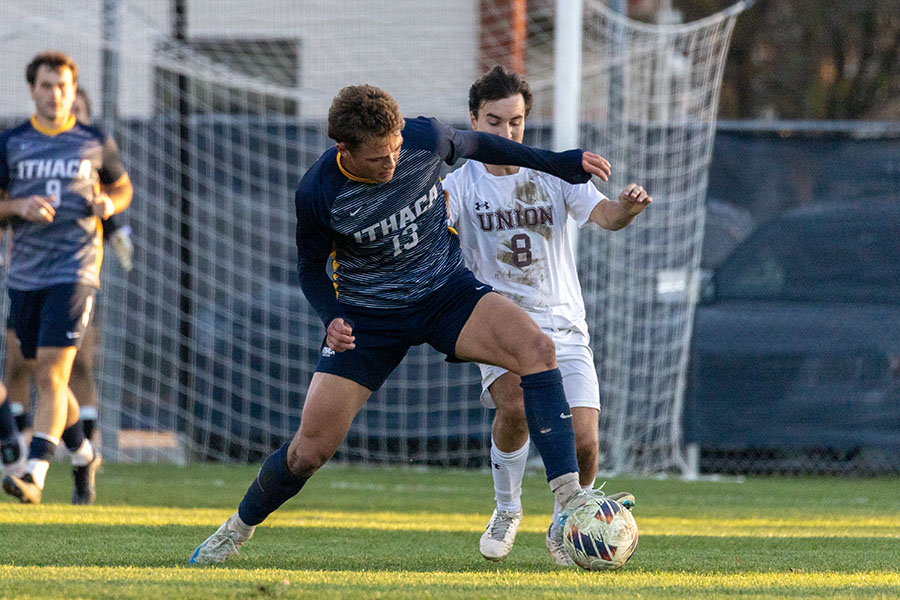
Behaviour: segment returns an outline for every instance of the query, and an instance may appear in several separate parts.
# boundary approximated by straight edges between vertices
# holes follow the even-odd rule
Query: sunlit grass
[[[191,567],[185,563],[192,549],[234,511],[256,468],[200,465],[189,468],[109,465],[100,475],[98,507],[72,507],[66,503],[70,484],[64,476],[51,474],[43,506],[24,506],[0,499],[0,598],[138,598],[174,600],[180,598],[593,598],[900,598],[900,497],[895,479],[862,480],[762,478],[720,483],[619,478],[606,484],[609,491],[630,490],[639,497],[635,514],[642,537],[635,557],[622,571],[595,573],[557,567],[546,553],[544,540],[551,500],[542,476],[532,473],[526,476],[524,498],[526,514],[513,552],[504,563],[488,563],[479,556],[477,542],[492,508],[490,474],[478,471],[365,468],[331,468],[316,475],[300,495],[267,519],[237,557],[222,567]]]
[[[640,516],[640,532],[645,536],[777,537],[782,538],[809,537],[852,537],[895,538],[900,544],[900,514],[890,516],[861,517],[857,515],[820,518],[808,517],[690,518]],[[36,507],[9,505],[0,514],[0,525],[29,524],[47,526],[55,524],[78,525],[107,525],[155,526],[164,525],[195,526],[219,526],[234,510],[212,509],[196,509],[189,511],[167,507],[97,506],[75,510],[65,504],[48,504]],[[414,513],[365,511],[362,519],[359,511],[301,510],[284,510],[271,515],[266,525],[279,527],[357,529],[379,531],[467,532],[482,534],[485,519],[483,514],[423,511]],[[544,533],[547,523],[545,515],[526,515],[520,527],[521,532]]]

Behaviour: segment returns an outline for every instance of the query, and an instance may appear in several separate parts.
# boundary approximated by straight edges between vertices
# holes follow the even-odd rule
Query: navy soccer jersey
[[[77,123],[73,116],[69,123],[58,131],[46,131],[33,119],[0,134],[0,189],[13,199],[36,195],[54,197],[53,204],[56,211],[53,222],[48,224],[33,223],[18,218],[12,219],[13,242],[8,273],[8,287],[19,290],[37,290],[64,283],[76,283],[99,288],[99,272],[102,259],[102,228],[91,207],[95,187],[98,183],[112,184],[125,174],[115,143],[95,128]]]
[[[447,282],[453,274],[464,268],[457,238],[447,229],[445,203],[439,176],[442,162],[453,164],[458,158],[469,158],[493,164],[516,164],[548,172],[573,183],[583,183],[591,178],[581,167],[581,150],[558,153],[534,149],[494,135],[449,128],[433,118],[406,119],[402,133],[403,141],[393,178],[388,182],[376,183],[358,179],[342,168],[337,148],[333,147],[324,153],[302,178],[296,194],[298,260],[301,288],[326,325],[335,318],[345,316],[341,305],[380,309],[404,308],[414,305]],[[329,255],[333,257],[333,281],[328,278],[325,268]]]

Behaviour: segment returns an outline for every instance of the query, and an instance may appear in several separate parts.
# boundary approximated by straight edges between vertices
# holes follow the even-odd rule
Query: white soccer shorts
[[[555,331],[542,330],[553,339],[556,347],[556,360],[562,375],[565,394],[570,407],[586,407],[600,409],[599,385],[592,352],[586,335],[578,331],[570,329]],[[490,385],[509,370],[497,366],[478,364],[482,377],[482,392],[480,398],[483,405],[491,410],[496,407],[489,390]]]

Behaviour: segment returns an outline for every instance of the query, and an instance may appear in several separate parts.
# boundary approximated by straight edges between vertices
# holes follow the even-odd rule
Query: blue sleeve
[[[298,251],[298,271],[301,289],[307,300],[327,327],[334,318],[345,317],[337,298],[334,286],[326,271],[326,265],[334,245],[332,234],[330,229],[329,206],[322,194],[308,191],[302,182],[295,195],[297,222],[296,238]]]
[[[414,135],[430,136],[436,152],[448,164],[453,164],[460,158],[470,158],[487,164],[515,165],[539,170],[560,178],[572,184],[589,182],[592,176],[582,168],[582,150],[576,149],[560,152],[555,152],[538,149],[491,134],[452,128],[434,119],[419,118],[407,121],[404,131],[404,140],[408,136],[407,131]],[[427,132],[428,126],[433,131]]]

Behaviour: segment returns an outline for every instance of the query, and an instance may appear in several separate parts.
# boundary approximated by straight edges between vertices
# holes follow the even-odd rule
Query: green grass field
[[[59,463],[51,469],[43,506],[21,506],[4,497],[0,511],[0,598],[124,598],[157,599],[204,598],[618,598],[899,598],[900,590],[900,482],[890,479],[762,478],[736,482],[683,482],[678,480],[618,479],[608,481],[607,491],[630,490],[639,498],[635,514],[641,537],[635,557],[620,572],[594,573],[554,565],[543,544],[552,500],[541,475],[526,476],[524,499],[526,515],[514,549],[505,563],[489,563],[478,554],[478,539],[493,507],[490,473],[478,471],[338,467],[322,469],[301,493],[270,518],[234,560],[221,567],[191,567],[185,563],[190,554],[235,508],[257,468],[204,465],[188,467],[106,465],[98,478],[98,507],[70,507],[68,469]]]

